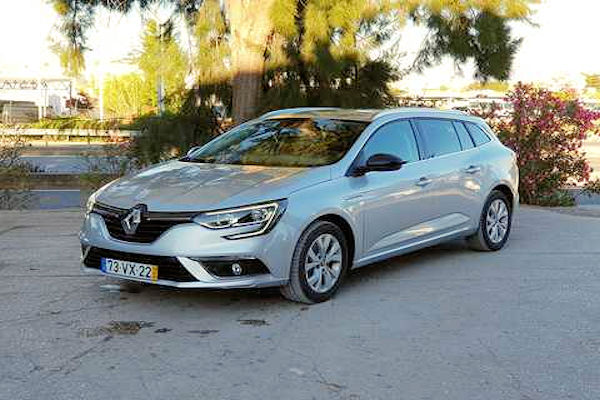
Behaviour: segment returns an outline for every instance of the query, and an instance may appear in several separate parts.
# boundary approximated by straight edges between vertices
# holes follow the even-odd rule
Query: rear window
[[[454,129],[452,121],[447,120],[427,119],[417,119],[415,121],[425,146],[426,158],[430,158],[461,151],[461,146],[455,129]]]
[[[469,122],[464,122],[476,146],[479,146],[488,142],[491,140],[487,133],[481,128],[477,125]]]

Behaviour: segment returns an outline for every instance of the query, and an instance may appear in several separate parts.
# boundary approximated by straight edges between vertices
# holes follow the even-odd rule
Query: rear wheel
[[[510,203],[504,193],[494,190],[487,199],[480,218],[478,231],[467,239],[471,248],[481,251],[496,251],[501,249],[506,243],[510,234],[512,218],[512,212]]]
[[[290,276],[288,284],[281,289],[282,294],[289,300],[306,303],[313,303],[325,301],[331,298],[340,286],[348,268],[348,250],[347,241],[343,232],[337,225],[327,221],[316,221],[307,228],[300,238],[295,249],[290,269]]]

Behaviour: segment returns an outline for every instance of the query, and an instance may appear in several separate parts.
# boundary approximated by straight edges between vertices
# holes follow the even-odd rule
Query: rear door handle
[[[481,171],[481,167],[474,165],[470,165],[472,166],[467,167],[464,171],[469,174],[473,174],[477,173]]]
[[[416,183],[417,186],[423,187],[428,185],[433,182],[432,180],[426,177],[421,177]]]

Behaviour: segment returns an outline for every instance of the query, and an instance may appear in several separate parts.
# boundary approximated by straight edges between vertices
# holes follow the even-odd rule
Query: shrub
[[[122,120],[114,119],[100,121],[96,119],[76,117],[54,117],[52,118],[47,118],[37,121],[27,123],[7,124],[0,124],[0,127],[11,128],[17,128],[26,129],[30,128],[37,129],[56,129],[61,130],[82,129],[103,130],[120,129],[122,124]]]
[[[168,115],[163,117],[146,117],[136,121],[134,127],[140,130],[140,134],[132,140],[131,154],[138,162],[142,166],[159,162],[177,157],[183,156],[191,147],[204,144],[220,132],[219,125],[214,114],[208,109],[201,108],[193,113],[187,114]]]
[[[113,141],[103,146],[101,155],[93,153],[82,153],[87,165],[87,172],[80,175],[80,185],[85,189],[96,190],[113,180],[124,175],[134,172],[139,166],[137,159],[133,156],[130,142]]]
[[[30,188],[29,174],[35,169],[21,160],[22,148],[26,145],[22,139],[1,136],[0,139],[0,209],[22,209],[28,207],[33,197]]]
[[[519,83],[507,96],[507,101],[512,104],[513,110],[508,117],[501,118],[493,111],[484,116],[493,127],[502,142],[517,153],[520,172],[520,193],[521,201],[528,204],[554,206],[571,204],[573,199],[563,191],[568,184],[585,183],[589,180],[591,169],[581,149],[587,134],[598,133],[598,127],[593,122],[600,118],[600,113],[588,110],[575,98],[528,85]]]

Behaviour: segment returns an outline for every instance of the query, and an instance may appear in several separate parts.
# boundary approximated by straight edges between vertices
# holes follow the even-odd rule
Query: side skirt
[[[353,264],[352,269],[358,268],[380,261],[428,247],[451,240],[461,238],[467,236],[471,233],[469,227],[462,228],[427,238],[389,250],[360,259]]]

